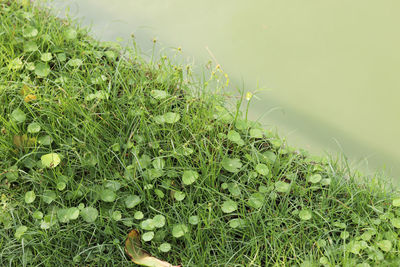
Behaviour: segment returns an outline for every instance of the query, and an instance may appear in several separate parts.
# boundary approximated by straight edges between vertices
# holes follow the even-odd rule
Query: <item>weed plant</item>
[[[0,266],[126,266],[130,264],[124,250],[124,241],[130,229],[138,229],[141,234],[144,249],[153,255],[177,265],[190,266],[399,266],[400,197],[380,184],[380,176],[363,182],[363,177],[350,170],[345,162],[337,159],[313,157],[304,151],[290,147],[274,133],[247,119],[240,112],[242,104],[251,99],[251,94],[240,98],[233,108],[228,108],[221,91],[228,80],[219,67],[210,66],[203,79],[195,79],[186,65],[174,63],[164,56],[145,59],[134,46],[127,48],[115,42],[101,42],[90,37],[89,31],[70,19],[58,19],[45,7],[25,1],[0,1],[0,227]]]

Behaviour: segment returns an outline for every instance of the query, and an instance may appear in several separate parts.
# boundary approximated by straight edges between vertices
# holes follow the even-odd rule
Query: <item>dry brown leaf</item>
[[[129,256],[133,262],[139,265],[151,267],[181,267],[179,266],[175,266],[169,263],[156,258],[152,256],[147,252],[141,248],[140,235],[138,231],[136,230],[132,230],[128,235],[128,236],[125,242],[125,251]]]

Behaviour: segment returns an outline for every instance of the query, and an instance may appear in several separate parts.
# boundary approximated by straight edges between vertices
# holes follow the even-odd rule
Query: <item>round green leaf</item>
[[[162,215],[158,215],[154,216],[153,220],[155,227],[160,228],[162,228],[165,224],[166,221],[164,216]]]
[[[153,118],[154,120],[157,124],[161,124],[165,123],[165,117],[162,115],[158,115]]]
[[[178,225],[174,225],[172,231],[172,235],[176,238],[182,237],[184,235],[188,232],[188,227],[186,225],[182,224],[176,224]]]
[[[253,193],[250,197],[248,201],[248,204],[249,206],[254,208],[257,209],[262,207],[264,202],[264,198],[265,198],[264,194],[257,192],[258,193]]]
[[[252,130],[251,128],[249,132],[251,137],[254,138],[262,138],[263,136],[263,132],[259,129],[255,128],[255,129],[253,128]]]
[[[35,28],[31,26],[29,26],[23,29],[23,37],[28,38],[32,38],[37,36],[38,32],[39,31]]]
[[[75,67],[80,67],[83,63],[84,62],[80,59],[70,59],[67,64],[70,66]]]
[[[119,181],[113,180],[109,180],[104,184],[105,188],[109,189],[115,192],[119,190],[121,187],[121,183]]]
[[[144,154],[139,158],[139,164],[142,169],[146,169],[151,163],[151,159],[148,155]]]
[[[137,220],[140,220],[144,218],[144,214],[140,211],[136,211],[134,214],[134,218]]]
[[[158,90],[152,90],[150,93],[150,95],[154,98],[158,100],[160,100],[164,99],[168,97],[168,93],[166,91]]]
[[[343,229],[344,229],[348,226],[344,223],[342,222],[334,222],[333,225],[338,228]]]
[[[46,190],[46,192],[45,190],[42,196],[43,202],[47,203],[45,204],[50,204],[52,202],[56,199],[56,194],[55,192],[50,190]]]
[[[347,231],[342,231],[340,235],[341,238],[343,239],[347,239],[350,235],[351,234]]]
[[[61,181],[57,183],[57,188],[59,191],[63,191],[66,187],[66,183],[62,181]]]
[[[365,232],[360,236],[362,240],[367,241],[369,241],[372,237],[372,233],[368,231],[366,232]]]
[[[174,198],[178,201],[182,201],[185,197],[185,193],[180,191],[175,191],[174,196]]]
[[[232,130],[228,132],[227,137],[229,140],[235,143],[240,142],[241,139],[242,141],[240,134],[234,130]]]
[[[68,209],[67,210],[67,215],[69,219],[69,220],[73,220],[77,219],[80,213],[80,210],[76,207],[72,207]]]
[[[237,183],[235,183],[231,182],[233,183],[228,183],[227,186],[228,191],[229,191],[232,196],[237,197],[241,195],[241,191]]]
[[[324,256],[319,259],[319,263],[325,266],[329,266],[329,259],[326,257]]]
[[[152,164],[155,169],[162,170],[165,166],[165,160],[161,158],[155,158],[152,162]]]
[[[98,216],[98,212],[96,208],[91,207],[87,207],[83,209],[82,210],[80,213],[84,221],[86,221],[88,223],[94,222],[97,218]]]
[[[12,70],[18,70],[22,68],[23,67],[23,63],[21,59],[20,58],[16,58],[9,62],[8,67]]]
[[[100,191],[100,197],[102,201],[107,202],[111,202],[115,201],[116,197],[116,196],[115,192],[109,189],[104,189]]]
[[[31,122],[28,126],[27,131],[30,133],[37,133],[41,130],[41,126],[38,123],[34,122],[32,124]]]
[[[237,211],[238,205],[235,201],[231,200],[227,200],[222,204],[221,208],[224,213],[231,213],[235,211],[236,209]]]
[[[120,221],[122,217],[121,211],[115,211],[111,214],[113,215],[111,216],[114,221]]]
[[[395,207],[400,207],[400,198],[395,198],[394,200],[393,198],[392,205]]]
[[[138,205],[141,201],[140,197],[136,195],[130,195],[125,198],[125,204],[127,208],[132,208]]]
[[[255,169],[259,174],[264,176],[268,175],[269,171],[269,169],[267,165],[260,163],[256,165]]]
[[[52,226],[56,224],[57,220],[56,216],[52,215],[54,214],[49,214],[45,216],[44,216],[43,220],[41,222],[40,228],[43,229],[48,229]]]
[[[325,240],[321,239],[316,242],[319,247],[324,247],[328,244],[327,243]]]
[[[379,248],[383,251],[385,252],[389,252],[392,248],[392,242],[388,240],[382,240],[376,243]]]
[[[162,252],[167,252],[171,250],[171,246],[170,243],[165,243],[167,242],[163,243],[159,246],[159,250]]]
[[[35,74],[40,77],[45,77],[49,75],[51,71],[49,66],[45,63],[40,62],[35,65]]]
[[[142,221],[140,225],[143,230],[151,231],[155,229],[156,226],[154,221],[152,220],[154,219],[147,219],[143,221]]]
[[[19,123],[21,123],[25,121],[26,119],[26,115],[23,111],[18,108],[14,110],[11,114],[12,119]]]
[[[25,193],[25,203],[29,204],[34,202],[36,198],[36,195],[34,191],[29,191]]]
[[[350,243],[349,241],[348,247],[349,251],[354,254],[358,255],[359,254],[361,249],[362,249],[361,243],[358,241],[351,241]]]
[[[263,153],[262,152],[262,157],[263,161],[267,163],[272,164],[275,162],[276,158],[277,157],[275,153],[271,151],[267,151]]]
[[[200,220],[198,216],[190,216],[188,220],[189,223],[193,225],[197,225],[198,224]]]
[[[16,230],[14,236],[16,237],[14,238],[20,239],[24,233],[28,230],[28,227],[24,226],[19,226]]]
[[[236,219],[233,219],[229,221],[229,225],[230,227],[235,229],[236,228],[240,228],[245,227],[247,223],[246,220],[238,218],[234,218]]]
[[[144,187],[143,187],[145,190],[149,190],[153,189],[154,185],[152,184],[144,184]]]
[[[66,54],[64,53],[60,53],[56,55],[57,59],[61,62],[62,62],[66,61],[67,57],[66,59]]]
[[[309,220],[312,218],[312,214],[311,211],[307,210],[302,210],[299,212],[299,216],[301,220]]]
[[[156,179],[160,177],[164,174],[163,170],[159,169],[147,169],[144,173],[144,175],[146,179],[151,180]]]
[[[114,143],[111,147],[111,149],[115,152],[119,152],[120,150],[120,144],[118,143]]]
[[[114,51],[108,50],[109,51],[105,51],[104,53],[107,58],[111,60],[115,60],[117,57],[116,53]]]
[[[199,175],[196,171],[188,170],[183,172],[182,180],[185,185],[189,185],[193,183],[198,179]]]
[[[53,141],[52,137],[48,135],[41,137],[38,139],[39,144],[46,146],[50,146]]]
[[[38,50],[38,47],[36,43],[32,41],[28,41],[30,42],[25,42],[23,46],[24,52],[34,52]]]
[[[329,178],[325,178],[321,180],[321,184],[325,186],[327,186],[331,184],[331,179]]]
[[[247,129],[248,125],[246,121],[242,120],[237,120],[235,124],[235,127],[239,130],[243,130]]]
[[[66,30],[64,36],[65,34],[65,38],[68,40],[72,40],[76,38],[77,36],[77,31],[74,29],[70,28]]]
[[[164,192],[158,189],[154,189],[154,193],[160,198],[164,198],[165,195]]]
[[[177,149],[177,153],[181,155],[187,156],[191,155],[194,151],[192,148],[186,147],[181,147]]]
[[[38,220],[42,219],[43,217],[43,213],[40,211],[35,211],[32,215],[32,217]]]
[[[45,62],[46,62],[50,61],[53,57],[51,53],[43,53],[41,56],[41,60]]]
[[[237,173],[240,169],[242,167],[242,163],[241,163],[240,159],[236,158],[224,158],[221,163],[223,168],[228,171],[233,173]]]
[[[180,115],[178,113],[168,112],[167,113],[163,115],[165,122],[171,124],[178,122],[180,118]]]
[[[320,182],[322,178],[320,174],[317,174],[309,176],[307,180],[312,183],[315,184]]]
[[[35,68],[35,64],[32,62],[28,62],[25,67],[26,67],[27,70],[33,71]]]
[[[57,212],[57,217],[59,222],[63,223],[67,223],[69,220],[67,212],[67,209],[58,209]]]
[[[270,192],[272,189],[271,185],[270,187],[263,186],[265,185],[260,185],[258,191],[261,193],[265,193],[263,194]]]
[[[400,218],[392,218],[391,220],[391,224],[396,228],[400,228]]]
[[[151,241],[154,237],[154,232],[152,231],[148,232],[147,232],[142,235],[142,240],[146,242]]]
[[[57,153],[48,153],[50,154],[43,155],[41,158],[41,162],[43,166],[49,168],[53,168],[57,166],[62,161]]]
[[[277,181],[275,184],[275,188],[277,192],[286,193],[290,191],[290,184],[283,181]]]

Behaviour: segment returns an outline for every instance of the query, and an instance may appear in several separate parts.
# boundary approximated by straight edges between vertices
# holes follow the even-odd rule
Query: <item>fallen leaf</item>
[[[13,143],[17,148],[21,148],[23,147],[23,143],[22,136],[14,136],[13,139]]]
[[[34,146],[37,140],[35,137],[29,137],[25,134],[21,136],[14,136],[13,139],[13,144],[18,148],[22,149],[26,147],[29,147]]]
[[[132,230],[128,235],[128,236],[125,242],[125,251],[129,256],[133,262],[139,265],[151,267],[180,267],[179,265],[175,266],[169,263],[156,258],[152,256],[144,250],[141,248],[140,235],[138,231],[136,230]]]

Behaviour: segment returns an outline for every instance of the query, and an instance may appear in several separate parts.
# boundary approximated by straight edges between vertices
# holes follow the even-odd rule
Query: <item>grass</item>
[[[25,1],[8,1],[0,0],[0,129],[0,266],[127,266],[129,260],[124,251],[124,241],[130,229],[138,229],[142,235],[142,246],[151,254],[169,262],[186,266],[399,266],[400,200],[392,188],[383,186],[382,177],[365,178],[339,159],[315,157],[302,150],[290,147],[274,133],[242,115],[251,100],[251,93],[237,99],[222,97],[228,79],[218,66],[208,66],[200,80],[191,75],[191,68],[163,56],[146,59],[135,46],[125,47],[113,42],[100,42],[89,36],[90,32],[71,19],[59,20],[45,7]]]

